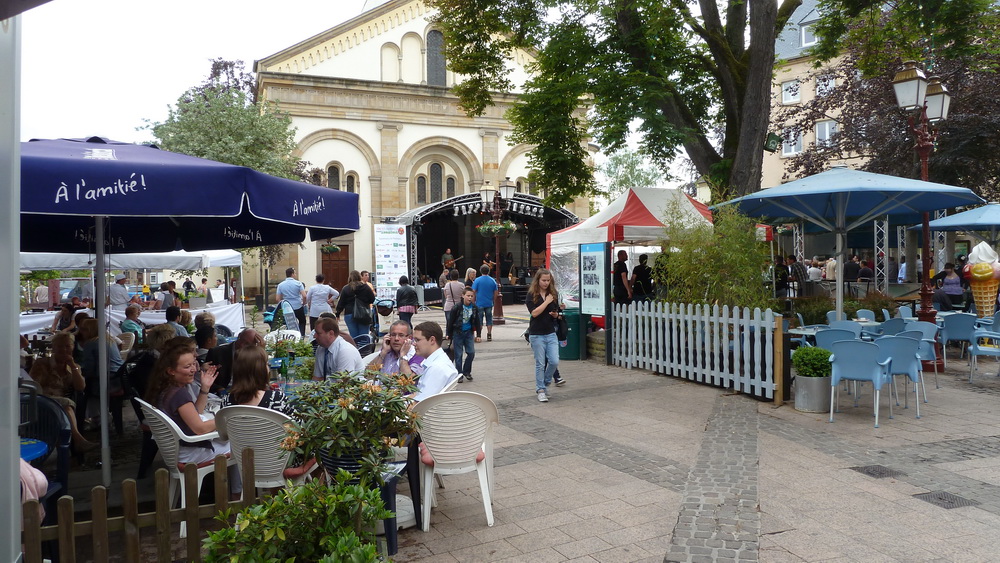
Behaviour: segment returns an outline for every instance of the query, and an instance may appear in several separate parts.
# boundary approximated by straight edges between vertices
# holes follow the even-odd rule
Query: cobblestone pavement
[[[550,403],[538,403],[534,395],[533,358],[521,334],[525,324],[514,319],[495,329],[493,342],[478,343],[473,380],[458,387],[488,395],[500,408],[500,425],[496,431],[495,526],[487,527],[476,474],[447,476],[427,533],[412,528],[400,532],[399,562],[511,561],[641,562],[686,561],[996,561],[1000,522],[1000,381],[994,361],[983,362],[973,384],[968,383],[968,366],[952,348],[949,372],[940,376],[941,389],[930,387],[918,421],[912,408],[898,408],[890,421],[883,397],[881,428],[873,428],[870,391],[861,395],[859,408],[845,395],[832,425],[825,414],[811,414],[645,371],[608,367],[597,361],[565,361],[560,366],[568,385],[552,389]],[[419,314],[415,320],[438,320],[439,310]],[[131,476],[135,467],[115,466],[116,475]]]

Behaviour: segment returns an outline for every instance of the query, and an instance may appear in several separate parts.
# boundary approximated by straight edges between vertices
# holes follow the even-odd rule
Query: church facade
[[[474,227],[490,218],[483,207],[474,207],[484,182],[495,186],[508,179],[518,190],[506,217],[519,224],[518,232],[502,241],[501,253],[511,252],[517,265],[537,265],[544,254],[544,233],[564,227],[589,214],[587,199],[581,198],[563,210],[546,208],[528,181],[530,145],[512,143],[505,112],[516,99],[516,94],[500,95],[483,116],[467,117],[450,88],[462,79],[446,68],[442,35],[430,21],[431,9],[420,0],[391,0],[356,17],[255,63],[259,99],[274,102],[291,117],[296,134],[298,156],[317,169],[315,179],[331,188],[360,194],[361,229],[352,235],[334,240],[340,252],[322,253],[323,242],[306,244],[289,258],[307,285],[314,273],[323,272],[332,286],[340,287],[350,269],[376,271],[375,224],[400,224],[409,238],[409,274],[423,273],[438,278],[441,254],[450,247],[454,256],[467,256],[456,268],[479,267],[484,252],[493,249],[493,240],[480,237]],[[532,55],[517,51],[508,59],[514,84],[524,83]]]

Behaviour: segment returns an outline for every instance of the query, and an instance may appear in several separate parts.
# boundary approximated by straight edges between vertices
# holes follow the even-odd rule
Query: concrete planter
[[[830,402],[832,389],[830,377],[800,377],[796,376],[794,382],[795,386],[794,399],[794,408],[799,411],[813,413],[829,413]]]
[[[191,309],[205,309],[207,306],[207,298],[203,297],[190,297],[188,300]]]

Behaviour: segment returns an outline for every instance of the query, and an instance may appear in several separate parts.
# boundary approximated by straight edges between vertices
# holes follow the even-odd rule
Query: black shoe
[[[560,377],[555,377],[554,380],[556,386],[563,386],[566,382],[566,380]]]
[[[467,374],[464,376],[466,380],[471,381],[473,380],[473,378],[471,374]]]

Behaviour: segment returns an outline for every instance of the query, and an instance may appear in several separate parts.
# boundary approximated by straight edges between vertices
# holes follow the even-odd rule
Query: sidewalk
[[[411,528],[400,532],[399,562],[558,561],[672,561],[995,561],[1000,544],[995,531],[1000,525],[1000,382],[995,361],[982,361],[974,384],[968,384],[968,365],[950,348],[949,373],[940,375],[941,389],[934,389],[933,372],[927,374],[929,403],[921,405],[922,419],[914,420],[914,409],[897,408],[891,421],[883,397],[880,429],[873,428],[870,391],[862,394],[859,408],[843,393],[834,425],[827,422],[828,415],[807,414],[718,389],[648,372],[606,366],[596,361],[565,361],[559,369],[568,383],[552,390],[549,403],[539,403],[534,395],[533,356],[521,334],[527,324],[508,316],[508,325],[494,328],[494,341],[478,343],[472,382],[462,382],[457,389],[480,392],[496,401],[501,415],[496,442],[495,526],[487,527],[476,473],[446,477],[427,533]],[[134,475],[137,458],[116,446],[115,459],[127,459],[114,473],[114,481]],[[444,318],[438,309],[416,315],[413,323]],[[75,492],[93,472],[72,474]],[[140,494],[151,496],[151,478],[140,482]],[[131,426],[121,446],[138,442]],[[522,316],[521,307],[507,307],[507,315]],[[913,496],[933,492],[931,502]],[[955,508],[940,507],[949,497]]]

